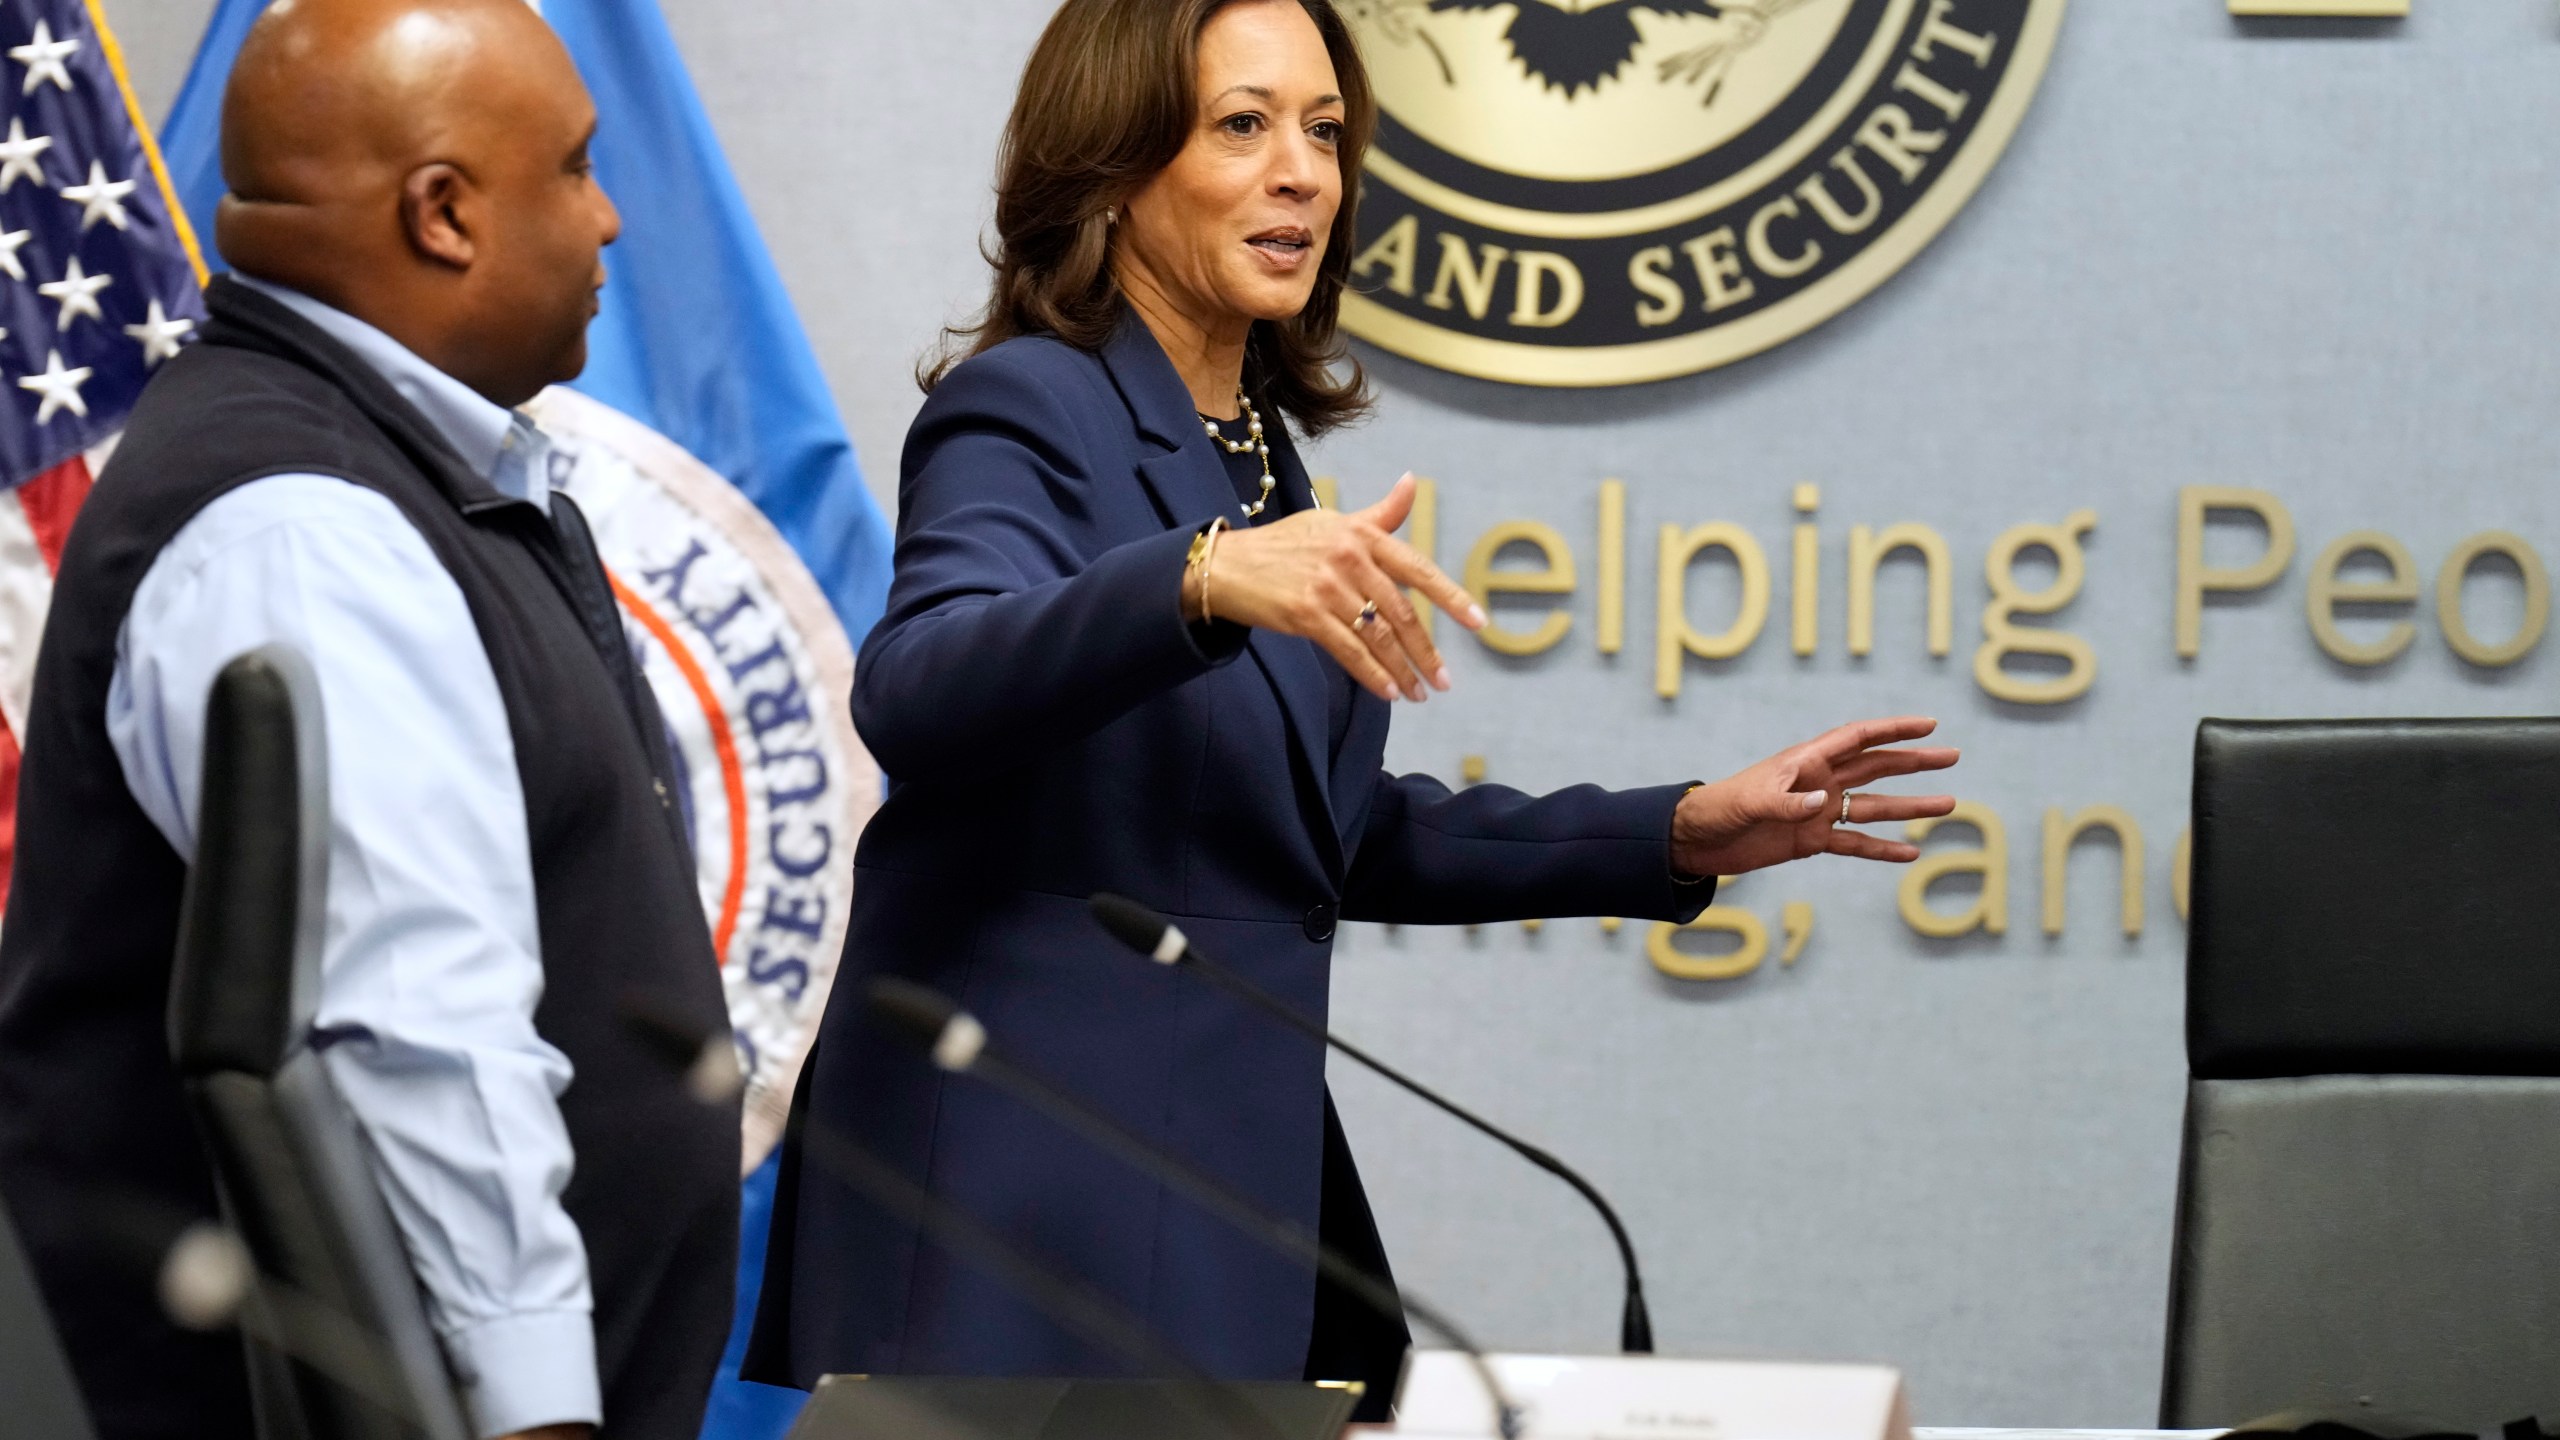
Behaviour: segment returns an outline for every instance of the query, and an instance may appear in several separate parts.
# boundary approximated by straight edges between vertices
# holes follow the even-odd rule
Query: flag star
[[[0,232],[0,269],[13,279],[24,281],[27,276],[17,252],[28,242],[32,234],[30,230]]]
[[[79,394],[79,388],[93,373],[89,366],[64,368],[58,349],[48,352],[46,370],[40,374],[20,378],[16,383],[21,388],[42,396],[35,422],[39,425],[46,423],[61,409],[68,408],[79,418],[86,418],[88,413],[85,402]]]
[[[61,302],[56,329],[66,329],[76,316],[83,314],[103,322],[103,314],[96,298],[98,293],[113,283],[111,275],[88,276],[84,274],[77,256],[69,261],[65,275],[61,280],[40,284],[36,287],[39,295]]]
[[[93,158],[86,183],[60,187],[61,198],[83,206],[82,232],[102,218],[120,230],[127,228],[127,213],[121,201],[138,187],[135,180],[109,181],[105,175],[102,162]]]
[[[27,68],[21,95],[30,95],[48,78],[66,93],[73,88],[64,62],[80,48],[77,37],[55,42],[46,21],[39,19],[30,44],[10,48],[8,54]]]
[[[4,194],[22,177],[32,180],[41,188],[47,183],[38,157],[51,148],[55,140],[49,135],[26,136],[21,118],[10,119],[8,138],[0,143],[0,194]]]
[[[149,302],[148,315],[144,322],[123,327],[123,332],[142,345],[147,369],[154,367],[162,360],[173,358],[180,352],[181,344],[193,331],[196,322],[186,317],[168,317],[161,302],[155,298]],[[5,332],[0,332],[0,338],[5,338]]]

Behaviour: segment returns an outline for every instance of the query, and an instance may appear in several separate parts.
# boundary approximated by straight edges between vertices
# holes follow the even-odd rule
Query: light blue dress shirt
[[[532,1017],[543,987],[526,811],[499,687],[461,591],[417,531],[382,494],[331,476],[285,473],[245,484],[206,506],[164,547],[137,590],[121,633],[106,717],[130,791],[181,856],[193,860],[207,700],[214,677],[233,657],[269,643],[290,643],[309,657],[323,693],[331,798],[325,941],[317,1026],[324,1064],[371,1140],[374,1165],[480,1435],[601,1418],[586,1257],[580,1233],[560,1203],[574,1156],[556,1101],[573,1077],[567,1058],[537,1034]],[[369,324],[293,291],[236,277],[309,320],[371,365],[501,492],[548,509],[547,446],[538,428],[445,375]]]

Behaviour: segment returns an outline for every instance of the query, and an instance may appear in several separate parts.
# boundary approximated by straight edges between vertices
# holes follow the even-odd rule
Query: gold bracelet
[[[1202,619],[1204,623],[1215,623],[1210,601],[1211,573],[1219,538],[1229,524],[1222,515],[1212,521],[1205,535],[1205,542],[1200,561]]]

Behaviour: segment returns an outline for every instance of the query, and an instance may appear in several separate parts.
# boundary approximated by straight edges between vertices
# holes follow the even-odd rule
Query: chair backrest
[[[0,1398],[0,1440],[93,1440],[94,1430],[5,1206],[0,1203]]]
[[[258,1270],[242,1316],[261,1440],[466,1440],[461,1410],[397,1232],[371,1167],[368,1144],[307,1042],[318,997],[329,819],[323,719],[317,682],[297,652],[271,646],[238,658],[220,673],[209,701],[197,846],[182,915],[168,1014],[172,1052],[214,1169],[225,1212]]]
[[[2560,1419],[2560,720],[2205,721],[2196,742],[2187,1032],[2190,1084],[2171,1281],[2162,1424],[2174,1428],[2235,1425],[2280,1412],[2417,1415],[2473,1432],[2531,1415]]]

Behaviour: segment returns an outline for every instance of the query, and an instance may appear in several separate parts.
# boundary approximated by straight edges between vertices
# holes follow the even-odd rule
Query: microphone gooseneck
[[[1368,1053],[1230,969],[1201,955],[1179,928],[1151,909],[1124,897],[1101,892],[1088,902],[1095,919],[1114,937],[1160,964],[1187,966],[1277,1019],[1327,1046],[1500,1143],[1576,1190],[1600,1216],[1617,1246],[1624,1273],[1625,1294],[1621,1318],[1621,1349],[1626,1354],[1651,1354],[1654,1342],[1637,1257],[1630,1237],[1613,1207],[1592,1184],[1548,1151],[1511,1134]]]
[[[1179,1157],[999,1053],[983,1025],[943,994],[911,981],[884,976],[871,982],[866,995],[871,1013],[931,1053],[936,1065],[947,1072],[971,1074],[1038,1110],[1145,1175],[1164,1182],[1258,1243],[1309,1265],[1382,1315],[1399,1320],[1407,1311],[1467,1357],[1493,1403],[1501,1436],[1513,1440],[1519,1433],[1519,1408],[1510,1402],[1477,1344],[1453,1319],[1409,1292],[1402,1295],[1293,1222],[1268,1212]]]

